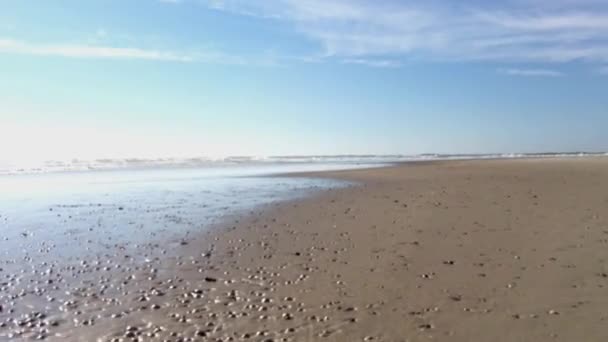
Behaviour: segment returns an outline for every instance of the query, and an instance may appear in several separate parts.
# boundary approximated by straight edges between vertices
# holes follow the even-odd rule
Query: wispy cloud
[[[70,58],[93,59],[140,60],[186,63],[194,62],[211,64],[230,65],[272,67],[280,65],[284,58],[271,54],[264,54],[248,56],[244,56],[216,51],[205,51],[183,52],[167,50],[148,49],[133,47],[117,47],[95,44],[41,44],[12,39],[6,39],[0,38],[0,53],[42,56],[50,56]],[[102,31],[101,37],[106,34],[105,30],[96,32],[98,37]]]
[[[605,67],[600,67],[598,70],[599,73],[603,75],[607,75],[608,77],[608,66],[603,66]]]
[[[602,65],[608,64],[608,3],[602,0],[508,0],[496,2],[434,0],[423,3],[412,1],[330,0],[153,0],[177,5],[188,2],[201,4],[211,10],[275,21],[291,26],[296,34],[308,42],[315,42],[319,47],[298,57],[291,51],[277,50],[274,55],[242,56],[216,51],[191,52],[136,47],[113,46],[106,29],[100,29],[94,40],[84,44],[42,44],[12,39],[0,39],[0,52],[80,58],[135,59],[181,62],[199,62],[241,65],[280,65],[282,61],[296,60],[317,62],[327,60],[373,67],[398,67],[410,60],[453,61],[490,61],[512,65],[519,62],[545,66],[547,70],[558,69],[554,64],[581,61]]]
[[[508,69],[499,69],[498,71],[504,74],[516,76],[537,77],[560,77],[565,75],[563,73],[555,70],[541,69],[521,69],[512,68]]]
[[[593,0],[572,1],[568,0],[547,1],[541,0],[508,0],[500,4],[471,1],[454,2],[445,0],[430,1],[425,4],[408,1],[392,1],[384,2],[353,0],[195,0],[217,10],[279,20],[291,23],[296,31],[319,43],[326,57],[337,57],[343,59],[361,59],[395,57],[406,59],[516,61],[557,63],[581,60],[602,63],[608,61],[608,5],[605,1]]]
[[[575,12],[552,14],[525,14],[517,13],[517,14],[501,12],[477,12],[478,17],[483,21],[497,26],[515,30],[532,31],[579,30],[583,29],[600,30],[608,29],[607,15],[605,14]]]
[[[121,59],[135,59],[165,61],[184,62],[190,62],[196,59],[195,57],[171,51],[151,50],[128,47],[117,47],[86,45],[68,44],[38,44],[9,39],[0,39],[0,53],[6,53],[32,55],[47,56],[57,56],[75,58]]]
[[[378,59],[346,59],[342,61],[345,64],[355,64],[378,68],[398,68],[403,65],[401,62],[392,60]]]

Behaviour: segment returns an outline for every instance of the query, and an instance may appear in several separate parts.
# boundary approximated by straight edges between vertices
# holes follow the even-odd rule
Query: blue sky
[[[465,153],[608,150],[608,87],[608,3],[599,0],[413,1],[313,0],[88,0],[26,1],[6,0],[0,7],[0,159],[19,160],[81,158],[362,153]]]

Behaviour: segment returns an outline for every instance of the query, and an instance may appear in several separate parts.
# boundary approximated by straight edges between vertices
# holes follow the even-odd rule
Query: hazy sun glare
[[[88,160],[108,158],[149,158],[172,157],[188,157],[209,154],[204,153],[205,147],[201,141],[191,141],[185,137],[164,135],[140,132],[139,134],[125,129],[103,127],[52,125],[30,125],[3,123],[0,127],[0,161],[11,164],[25,166],[51,160],[60,160],[83,159]]]

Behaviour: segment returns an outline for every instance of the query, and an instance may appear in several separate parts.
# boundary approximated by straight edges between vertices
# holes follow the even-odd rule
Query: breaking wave
[[[568,153],[515,153],[493,154],[430,154],[408,155],[319,155],[287,156],[233,156],[218,158],[201,157],[191,158],[169,158],[147,159],[132,158],[122,159],[107,159],[58,161],[52,160],[39,163],[31,163],[27,165],[19,165],[0,162],[0,175],[42,173],[76,171],[113,170],[130,169],[165,168],[204,168],[261,165],[310,164],[340,164],[345,165],[370,164],[388,164],[401,162],[416,161],[479,159],[535,158],[570,157],[608,156],[607,152],[570,152]]]

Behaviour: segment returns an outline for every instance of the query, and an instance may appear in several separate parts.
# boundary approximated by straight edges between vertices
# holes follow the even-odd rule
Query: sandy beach
[[[164,243],[138,245],[135,250],[116,247],[92,260],[71,264],[34,258],[5,261],[0,266],[0,340],[101,341],[571,341],[606,341],[608,334],[608,158],[533,159],[411,163],[383,168],[293,175],[341,179],[354,182],[350,187],[320,192],[310,197],[259,208],[245,215],[232,216],[207,232]]]

